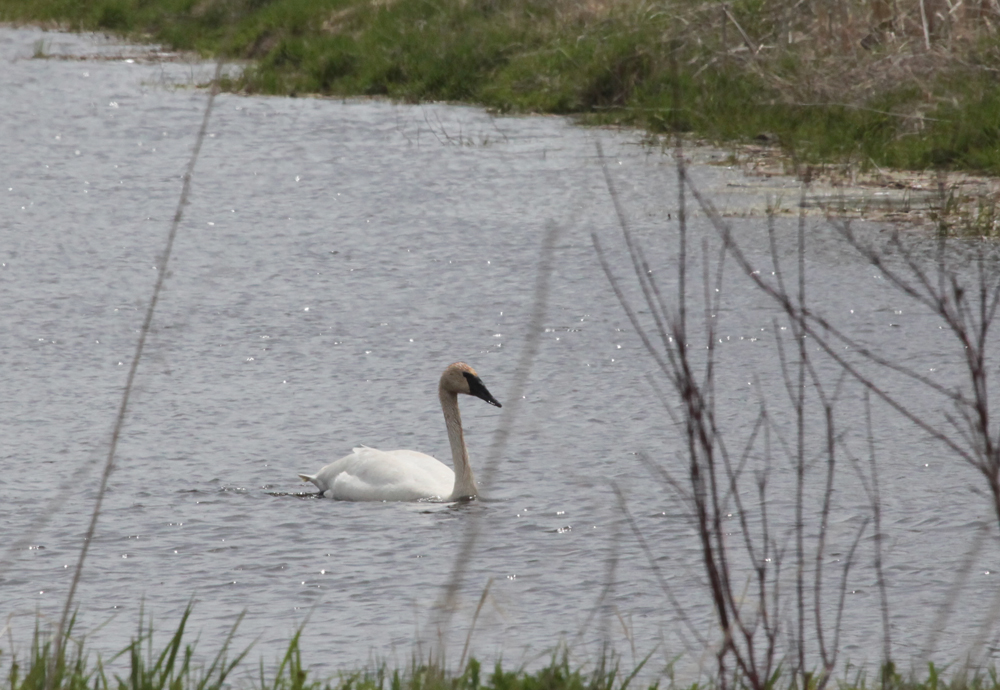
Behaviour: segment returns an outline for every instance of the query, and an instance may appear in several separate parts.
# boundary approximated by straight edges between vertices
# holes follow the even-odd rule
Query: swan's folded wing
[[[362,446],[354,449],[353,453],[324,468],[317,475],[316,480],[322,479],[325,486],[320,486],[329,497],[341,500],[364,501],[410,501],[425,498],[449,498],[454,485],[454,474],[452,470],[431,456],[410,450],[383,451]]]

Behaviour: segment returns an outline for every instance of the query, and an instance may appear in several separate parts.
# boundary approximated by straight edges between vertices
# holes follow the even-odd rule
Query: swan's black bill
[[[467,380],[470,394],[483,400],[490,404],[500,408],[502,407],[501,403],[492,396],[479,377],[468,372],[462,372]]]

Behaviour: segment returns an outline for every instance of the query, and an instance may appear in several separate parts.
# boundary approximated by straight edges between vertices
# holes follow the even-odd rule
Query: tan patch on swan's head
[[[457,362],[448,366],[443,373],[440,380],[439,389],[450,393],[470,395],[477,397],[497,407],[501,407],[500,403],[490,394],[474,369],[466,363]]]
[[[470,394],[470,392],[468,380],[464,374],[467,373],[479,377],[475,370],[470,366],[463,362],[455,362],[447,367],[442,374],[440,381],[440,387],[450,392],[466,394]]]

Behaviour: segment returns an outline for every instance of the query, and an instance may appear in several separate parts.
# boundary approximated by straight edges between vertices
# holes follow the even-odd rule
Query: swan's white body
[[[310,481],[320,489],[326,497],[340,500],[357,501],[412,501],[424,499],[434,499],[443,500],[451,497],[454,489],[455,475],[454,471],[433,457],[416,451],[408,450],[384,451],[364,446],[353,448],[352,453],[324,467],[314,475],[299,475],[305,480]]]
[[[303,480],[311,482],[328,498],[352,501],[386,501],[453,500],[475,497],[477,490],[465,444],[457,400],[458,393],[477,396],[500,408],[500,404],[492,397],[472,368],[460,362],[449,366],[442,375],[439,385],[439,397],[446,423],[454,466],[453,470],[431,456],[412,450],[383,451],[365,446],[354,448],[352,453],[324,467],[313,475],[299,474]]]

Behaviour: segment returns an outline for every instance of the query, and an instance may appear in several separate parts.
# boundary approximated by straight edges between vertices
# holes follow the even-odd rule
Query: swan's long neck
[[[455,500],[461,498],[474,497],[478,494],[465,442],[456,393],[447,390],[439,386],[439,397],[446,423],[447,431],[451,449],[455,480],[454,488],[450,499]]]

